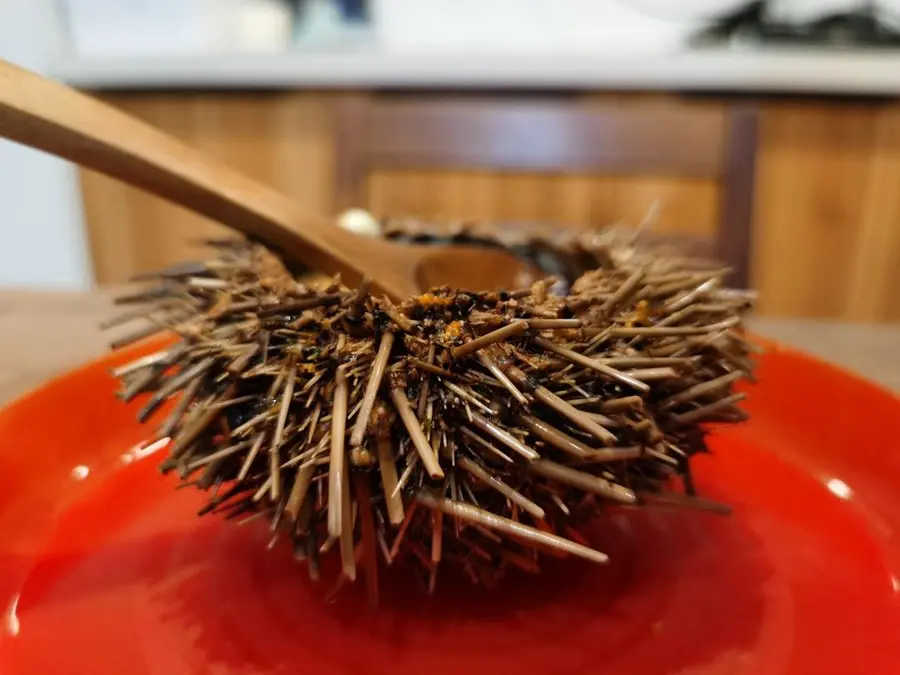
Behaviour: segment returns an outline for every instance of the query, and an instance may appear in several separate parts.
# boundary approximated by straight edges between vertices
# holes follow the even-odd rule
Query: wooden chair
[[[737,103],[728,108],[724,117],[713,109],[656,106],[633,109],[607,107],[589,108],[573,100],[447,99],[384,95],[348,95],[340,104],[337,128],[336,190],[339,209],[366,205],[366,175],[373,169],[489,169],[512,172],[647,174],[715,179],[720,185],[720,211],[716,233],[706,243],[708,250],[733,268],[732,284],[745,288],[749,279],[758,117],[752,105]]]

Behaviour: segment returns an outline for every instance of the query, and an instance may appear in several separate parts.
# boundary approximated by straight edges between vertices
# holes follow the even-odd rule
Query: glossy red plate
[[[482,675],[507,669],[513,673],[740,674],[900,673],[900,455],[897,443],[900,403],[893,395],[812,359],[776,348],[764,355],[749,405],[752,422],[714,437],[714,455],[696,461],[701,493],[734,505],[733,518],[681,511],[620,511],[598,522],[590,534],[595,545],[612,556],[608,567],[558,560],[537,576],[513,577],[492,593],[444,576],[432,599],[399,570],[385,579],[380,610],[369,611],[359,588],[351,588],[328,604],[324,588],[311,584],[286,547],[264,548],[269,534],[260,522],[239,526],[193,515],[205,498],[194,490],[174,490],[174,480],[158,476],[156,457],[139,443],[149,430],[134,421],[135,407],[116,402],[108,367],[133,357],[135,352],[116,355],[65,376],[0,412],[0,674],[103,673],[257,673]]]

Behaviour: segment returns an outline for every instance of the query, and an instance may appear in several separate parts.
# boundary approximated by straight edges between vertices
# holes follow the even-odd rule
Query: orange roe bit
[[[415,300],[424,307],[445,306],[452,303],[452,299],[445,296],[437,296],[430,292],[421,295]]]
[[[649,303],[643,299],[636,302],[632,316],[626,320],[625,325],[628,328],[644,325],[649,325],[650,311]]]
[[[635,315],[633,321],[638,324],[648,325],[650,321],[650,306],[648,301],[642,299],[637,302],[635,306]]]
[[[462,335],[462,331],[463,325],[461,321],[453,321],[446,326],[444,330],[444,334],[447,339],[459,339]]]

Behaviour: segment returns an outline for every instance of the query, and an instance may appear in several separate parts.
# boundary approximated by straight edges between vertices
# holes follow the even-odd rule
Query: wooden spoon
[[[433,247],[395,244],[352,234],[338,227],[331,219],[302,209],[288,197],[229,168],[152,127],[76,91],[0,60],[0,136],[40,149],[129,183],[222,223],[278,250],[285,258],[329,274],[340,273],[345,282],[355,284],[367,275],[380,290],[399,300],[437,284],[471,289],[521,286],[529,277],[527,266],[510,254],[497,250],[462,247]]]

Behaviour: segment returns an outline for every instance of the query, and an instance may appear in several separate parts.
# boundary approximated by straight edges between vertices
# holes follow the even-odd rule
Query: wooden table
[[[113,291],[82,293],[24,291],[0,291],[0,403],[4,403],[24,393],[57,374],[106,352],[109,336],[99,331],[98,324],[118,311],[112,305]],[[900,324],[868,325],[798,320],[754,319],[751,327],[760,334],[804,350],[856,372],[896,392],[900,392]]]

